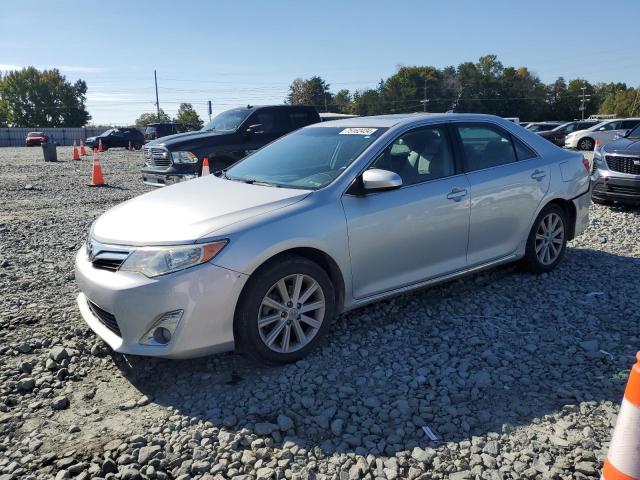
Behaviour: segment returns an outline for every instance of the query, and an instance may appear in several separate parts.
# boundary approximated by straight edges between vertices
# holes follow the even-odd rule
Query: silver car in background
[[[531,272],[548,272],[562,260],[566,243],[587,227],[590,198],[588,163],[576,152],[566,151],[509,121],[494,116],[463,114],[411,114],[354,118],[312,125],[291,133],[243,159],[220,176],[208,176],[142,195],[111,209],[96,220],[76,260],[76,276],[81,292],[76,301],[89,326],[117,352],[175,358],[202,355],[236,348],[263,363],[285,363],[300,359],[314,347],[339,313],[371,302],[519,259]]]

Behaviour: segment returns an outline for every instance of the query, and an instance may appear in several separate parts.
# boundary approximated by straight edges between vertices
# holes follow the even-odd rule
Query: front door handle
[[[461,201],[463,197],[467,196],[467,190],[456,187],[454,187],[451,191],[451,192],[447,194],[447,198],[451,200],[453,200],[457,202]]]
[[[546,174],[544,171],[540,170],[536,170],[531,174],[531,178],[537,180],[537,181],[541,181],[546,175]]]

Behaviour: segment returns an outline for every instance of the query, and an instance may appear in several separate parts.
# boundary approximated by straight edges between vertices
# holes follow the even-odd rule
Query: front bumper
[[[150,279],[139,273],[119,271],[114,272],[95,268],[88,260],[83,247],[76,256],[75,269],[76,279],[81,291],[76,299],[82,316],[92,330],[116,351],[121,353],[169,358],[187,358],[232,350],[234,346],[233,321],[237,301],[248,276],[208,263],[179,272]],[[170,342],[165,345],[145,345],[138,343],[144,335],[166,312],[184,310],[182,318]],[[114,316],[121,335],[114,333],[89,307],[88,301]]]
[[[199,174],[193,173],[189,173],[185,174],[181,173],[160,173],[153,171],[148,171],[142,170],[143,183],[155,187],[161,187],[170,185],[197,178]]]
[[[574,137],[572,138],[567,138],[566,136],[564,143],[564,147],[567,148],[576,149],[579,139]]]
[[[640,204],[640,175],[635,178],[623,177],[618,177],[614,175],[599,175],[597,171],[593,191],[593,197],[599,200],[608,201],[617,201],[625,203]]]

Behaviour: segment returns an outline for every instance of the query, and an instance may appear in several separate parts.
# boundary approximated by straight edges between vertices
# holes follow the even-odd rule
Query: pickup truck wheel
[[[234,332],[239,350],[261,364],[283,364],[298,361],[315,348],[332,323],[335,312],[335,298],[333,286],[327,273],[316,263],[299,256],[292,256],[267,265],[256,272],[249,280],[239,301],[234,326]]]
[[[142,144],[138,143],[137,143],[133,145],[133,148],[136,150],[140,150],[142,148]]]

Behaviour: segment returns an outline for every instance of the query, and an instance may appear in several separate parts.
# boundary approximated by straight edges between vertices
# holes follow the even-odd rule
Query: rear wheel
[[[536,273],[541,273],[553,270],[561,260],[565,252],[567,239],[567,224],[564,210],[559,206],[554,203],[545,207],[535,220],[527,241],[524,264],[529,271]]]
[[[272,364],[282,364],[297,361],[314,349],[332,322],[335,311],[334,288],[326,272],[315,263],[304,258],[295,256],[268,265],[254,274],[247,284],[237,309],[234,330],[239,350],[261,363]]]
[[[577,146],[578,150],[589,151],[593,150],[594,148],[595,143],[593,139],[586,137],[587,138],[583,138],[578,142]]]

